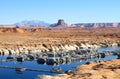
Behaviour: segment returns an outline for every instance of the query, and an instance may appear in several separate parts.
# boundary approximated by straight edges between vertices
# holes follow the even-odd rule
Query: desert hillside
[[[0,48],[7,48],[7,47],[11,48],[15,48],[20,46],[21,47],[43,47],[48,48],[48,50],[52,47],[50,46],[71,45],[76,45],[78,46],[82,44],[80,43],[86,43],[92,45],[102,45],[100,44],[107,45],[112,45],[113,43],[117,43],[118,46],[120,42],[120,28],[113,27],[105,28],[95,28],[89,29],[89,28],[71,27],[53,27],[55,28],[49,27],[32,27],[26,26],[28,27],[16,27],[18,28],[14,27],[0,27]]]

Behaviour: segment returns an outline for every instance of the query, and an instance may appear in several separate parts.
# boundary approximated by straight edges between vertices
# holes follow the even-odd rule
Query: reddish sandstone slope
[[[72,73],[69,73],[69,75],[65,74],[62,74],[54,76],[42,76],[41,79],[48,79],[46,78],[51,79],[120,79],[120,60],[111,60],[109,61],[95,62],[89,64],[83,65],[81,65],[77,67],[79,70]]]
[[[12,27],[0,27],[0,47],[14,46],[19,45],[34,46],[38,44],[39,45],[44,44],[49,45],[50,43],[50,45],[67,44],[78,44],[82,42],[88,42],[92,44],[95,43],[107,42],[108,43],[114,42],[118,42],[120,41],[119,37],[120,39],[120,28],[97,28],[89,29],[85,28],[73,27],[55,28],[57,27],[53,28],[39,27],[30,27],[26,26],[28,27],[22,27],[18,28]]]

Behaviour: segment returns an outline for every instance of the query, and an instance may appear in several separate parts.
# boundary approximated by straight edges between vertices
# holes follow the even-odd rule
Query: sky
[[[0,24],[14,24],[14,23],[26,20],[38,20],[43,21],[49,23],[56,23],[58,19],[64,19],[68,24],[79,23],[90,23],[107,22],[120,22],[120,0],[0,0]]]

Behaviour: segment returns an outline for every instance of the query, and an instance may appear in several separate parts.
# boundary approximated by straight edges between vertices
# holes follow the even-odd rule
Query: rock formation
[[[117,60],[102,61],[100,62],[92,62],[88,64],[77,66],[77,68],[78,70],[74,72],[76,73],[66,74],[60,74],[53,76],[44,75],[40,77],[37,78],[40,79],[120,79],[120,72],[119,74],[120,70],[120,61],[119,59]]]
[[[120,24],[118,23],[79,23],[75,24],[71,24],[71,26],[79,27],[86,28],[93,28],[106,27],[120,27]]]
[[[65,23],[63,19],[59,19],[57,23],[55,24],[50,25],[50,27],[65,27],[69,26]]]

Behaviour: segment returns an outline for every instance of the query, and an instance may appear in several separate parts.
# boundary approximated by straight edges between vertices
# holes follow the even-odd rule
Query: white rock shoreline
[[[112,44],[106,43],[94,44],[82,43],[79,45],[75,44],[71,44],[67,45],[69,44],[63,45],[58,45],[54,46],[56,45],[51,46],[51,44],[48,48],[47,44],[45,47],[44,45],[32,47],[33,46],[27,46],[29,47],[25,46],[21,46],[14,48],[1,48],[0,50],[0,54],[8,55],[11,54],[20,54],[20,53],[24,54],[28,54],[30,52],[38,53],[41,52],[50,52],[48,51],[55,52],[64,51],[75,50],[83,48],[84,49],[97,49],[101,47],[106,47],[119,46],[119,43],[110,43]]]

